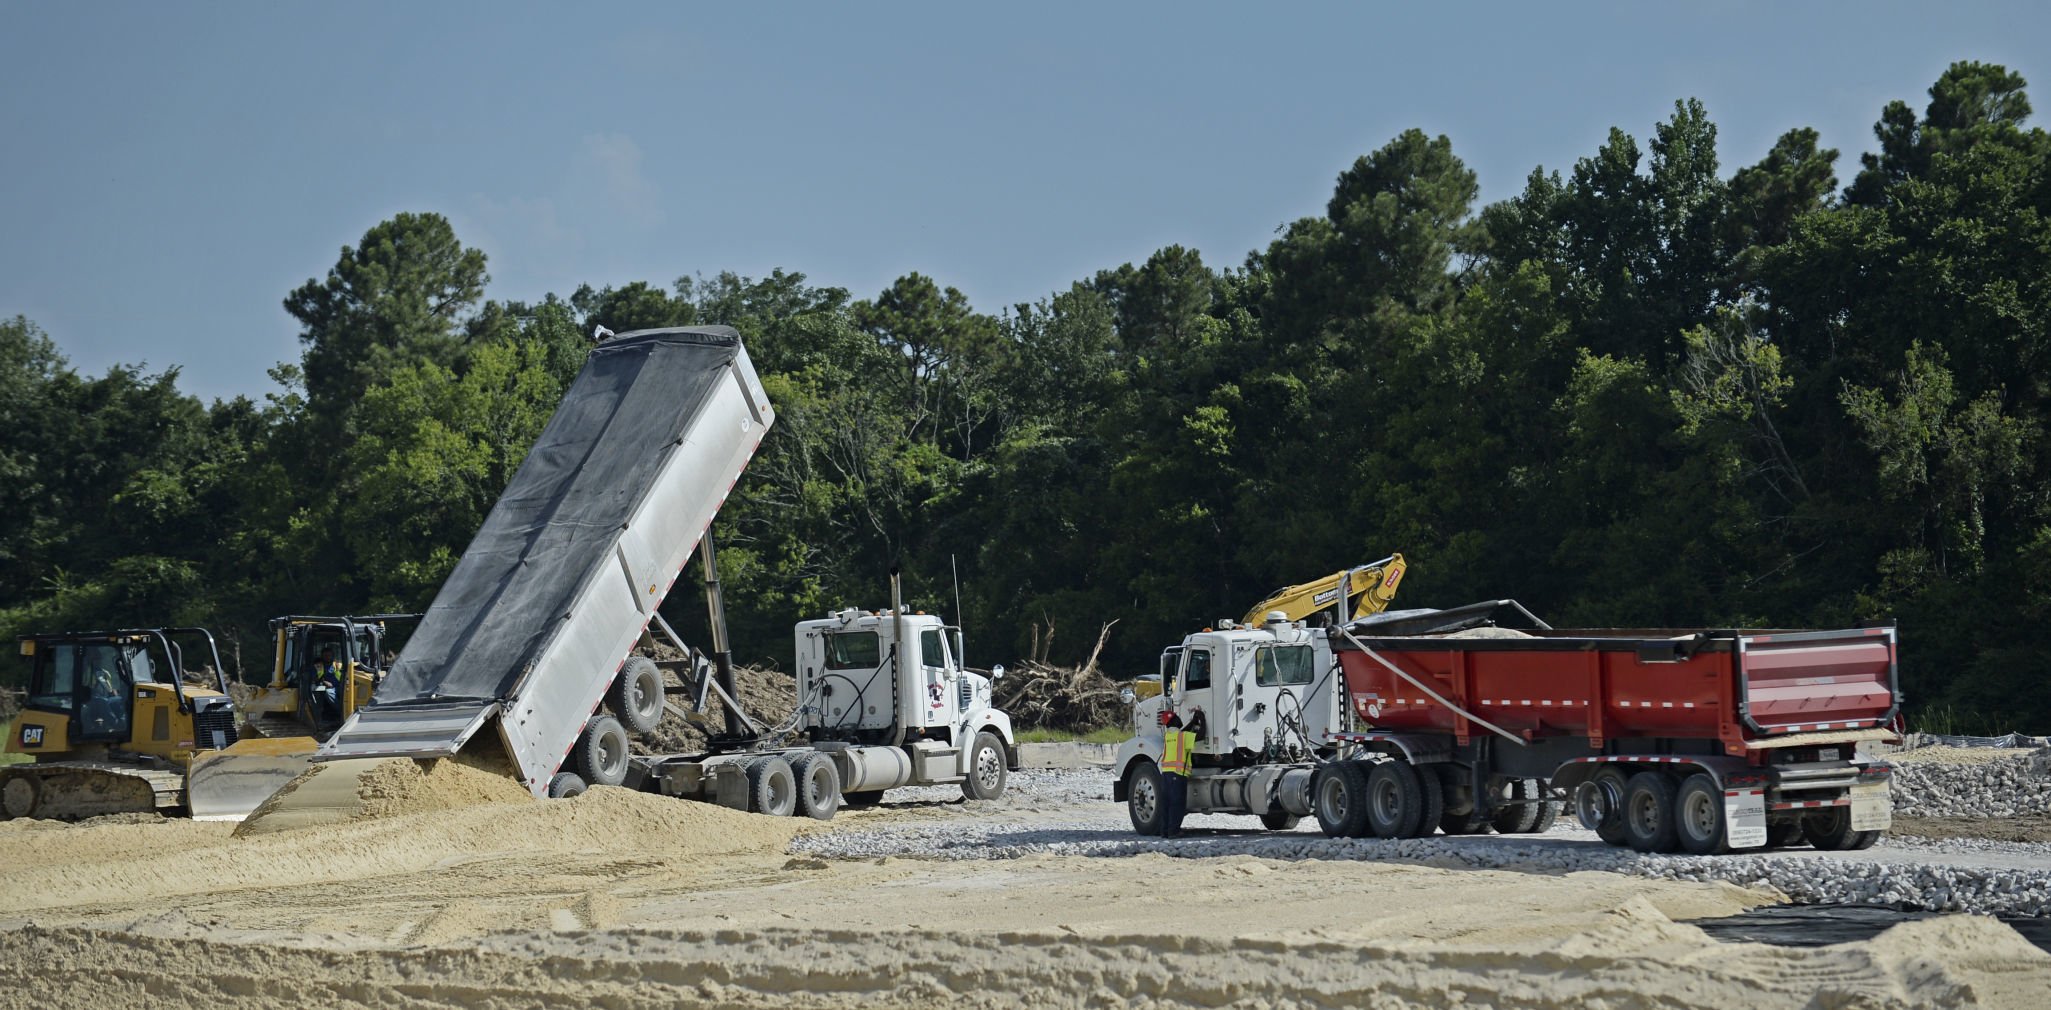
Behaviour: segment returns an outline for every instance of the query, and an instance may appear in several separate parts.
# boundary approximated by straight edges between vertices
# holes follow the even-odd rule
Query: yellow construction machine
[[[1266,622],[1270,614],[1280,611],[1288,621],[1303,621],[1321,613],[1330,614],[1334,624],[1341,624],[1382,612],[1389,605],[1406,570],[1405,558],[1399,552],[1376,562],[1342,570],[1320,579],[1278,590],[1252,608],[1241,621],[1253,627]]]
[[[26,704],[4,744],[5,753],[28,755],[30,762],[0,767],[0,818],[76,819],[114,813],[153,811],[207,818],[243,817],[306,768],[319,741],[370,696],[382,666],[384,622],[401,614],[367,618],[280,618],[273,621],[274,662],[269,685],[255,688],[238,707],[211,634],[201,627],[32,635],[20,640],[20,653],[32,663]],[[214,687],[185,683],[185,648],[204,642]],[[321,678],[323,660],[334,664],[339,675]]]
[[[1259,626],[1278,612],[1288,621],[1304,621],[1319,615],[1328,615],[1332,624],[1342,624],[1385,611],[1391,603],[1407,567],[1404,557],[1398,553],[1375,562],[1341,570],[1323,578],[1279,589],[1250,609],[1240,623],[1246,626]],[[1132,683],[1136,698],[1156,697],[1161,691],[1161,674],[1144,674]]]

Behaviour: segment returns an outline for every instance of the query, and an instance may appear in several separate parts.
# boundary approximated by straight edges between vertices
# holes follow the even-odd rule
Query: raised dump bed
[[[494,727],[522,783],[542,796],[773,421],[773,410],[735,330],[721,326],[628,332],[598,345],[369,703],[354,714],[318,752],[319,759],[452,756],[488,725]]]

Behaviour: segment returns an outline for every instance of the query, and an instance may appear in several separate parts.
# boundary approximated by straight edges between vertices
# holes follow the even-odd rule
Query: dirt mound
[[[426,762],[403,758],[317,763],[265,801],[234,832],[240,838],[274,831],[460,809],[488,804],[531,803],[534,797],[514,777],[502,759],[478,760],[465,757]]]

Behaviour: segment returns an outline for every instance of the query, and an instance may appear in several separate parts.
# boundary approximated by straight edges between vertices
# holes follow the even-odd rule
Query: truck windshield
[[[1259,650],[1256,659],[1256,683],[1260,686],[1302,685],[1311,683],[1313,678],[1313,649],[1309,646],[1271,646]]]
[[[830,670],[875,669],[880,663],[879,636],[874,632],[840,632],[825,635],[825,667]]]

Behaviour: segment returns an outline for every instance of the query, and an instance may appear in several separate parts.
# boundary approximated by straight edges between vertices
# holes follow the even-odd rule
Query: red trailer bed
[[[1385,731],[1451,733],[1461,745],[1491,724],[1527,740],[1562,736],[1585,737],[1596,750],[1607,740],[1644,737],[1716,740],[1734,757],[1796,734],[1884,727],[1893,720],[1899,704],[1895,630],[1883,627],[1832,631],[1703,631],[1672,629],[1537,629],[1516,637],[1465,637],[1458,635],[1377,636],[1372,633],[1343,633],[1331,639],[1353,712],[1365,725]]]

